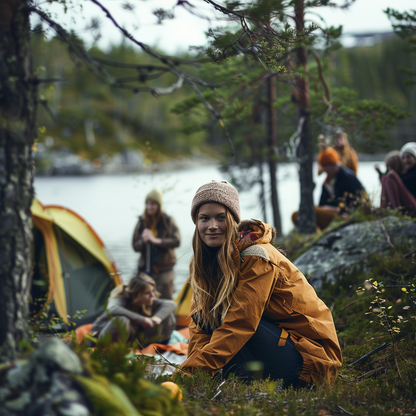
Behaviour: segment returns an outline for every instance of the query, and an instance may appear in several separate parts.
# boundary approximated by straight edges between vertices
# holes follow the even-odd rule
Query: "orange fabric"
[[[284,346],[285,346],[287,339],[289,335],[287,331],[283,328],[282,329],[280,337],[278,344],[279,347]]]
[[[75,329],[75,333],[77,338],[77,342],[80,343],[81,343],[84,338],[86,334],[90,332],[93,324],[91,322],[90,324],[86,324],[79,327]]]
[[[170,351],[175,353],[179,355],[186,355],[188,350],[188,344],[187,344],[183,342],[178,342],[178,343],[167,345],[155,343],[151,344],[144,348],[140,350],[136,350],[135,352],[137,353],[146,354],[151,354],[155,355],[156,354],[155,347],[159,352],[162,351]]]
[[[328,148],[323,149],[319,152],[317,160],[320,165],[331,164],[337,164],[340,160],[339,154],[338,153],[335,149],[331,147],[326,147]]]
[[[317,232],[319,232],[323,230],[329,226],[329,225],[338,214],[335,210],[319,207],[315,207],[315,214],[316,218]],[[293,224],[297,227],[298,225],[298,221],[297,219],[298,215],[298,211],[297,211],[292,214],[292,220]]]
[[[195,367],[205,370],[212,374],[227,364],[255,332],[262,316],[277,323],[289,333],[297,349],[303,357],[303,367],[299,378],[308,383],[324,380],[333,381],[342,363],[341,351],[331,312],[322,300],[318,298],[315,291],[300,271],[270,243],[272,239],[272,227],[259,221],[248,221],[240,223],[240,231],[246,232],[236,246],[233,258],[240,271],[238,282],[230,307],[222,325],[209,335],[193,323],[190,327],[190,339],[187,358],[183,364],[184,369]],[[244,249],[252,245],[256,245],[256,250],[262,252],[262,256],[252,255],[241,259],[240,254]]]
[[[141,350],[136,350],[135,353],[150,354],[156,355],[155,348],[160,351],[170,351],[174,352],[179,355],[186,355],[188,348],[188,344],[183,342],[179,342],[174,344],[168,345],[153,343]],[[77,342],[81,343],[87,333],[89,333],[92,327],[92,324],[85,324],[75,329],[75,333],[77,338]],[[189,328],[184,328],[177,331],[180,333],[186,338],[189,339]]]

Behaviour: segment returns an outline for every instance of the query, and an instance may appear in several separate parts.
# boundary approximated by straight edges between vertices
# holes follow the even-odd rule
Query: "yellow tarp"
[[[177,317],[177,326],[188,326],[190,322],[191,318],[189,317],[190,309],[192,298],[192,290],[189,283],[187,281],[182,288],[176,298],[175,301],[177,305],[175,312],[175,314]]]

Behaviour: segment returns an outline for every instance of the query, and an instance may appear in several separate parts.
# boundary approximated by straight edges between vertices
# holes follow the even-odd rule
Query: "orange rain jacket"
[[[213,331],[212,335],[207,334],[203,329],[191,322],[190,327],[190,340],[188,348],[188,357],[182,365],[185,369],[196,367],[207,371],[211,374],[224,367],[254,334],[262,317],[275,322],[287,331],[303,358],[303,368],[299,378],[307,383],[325,381],[333,381],[342,363],[341,352],[331,312],[322,300],[318,298],[315,291],[300,271],[270,243],[274,240],[274,230],[270,225],[254,220],[242,222],[239,226],[240,238],[235,244],[234,261],[240,271],[240,275],[231,305],[222,325]],[[195,313],[195,307],[192,303],[191,313]]]

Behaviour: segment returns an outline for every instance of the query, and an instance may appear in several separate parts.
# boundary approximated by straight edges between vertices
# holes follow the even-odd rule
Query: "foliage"
[[[393,9],[388,8],[384,11],[392,22],[393,29],[398,36],[407,41],[407,48],[409,52],[414,54],[416,51],[416,10],[410,10],[410,11],[401,13]],[[416,86],[416,71],[412,68],[406,67],[408,68],[402,68],[401,71],[410,77],[406,81],[407,86]]]
[[[172,96],[155,98],[150,95],[115,89],[95,82],[93,75],[81,66],[72,65],[70,54],[65,55],[58,39],[47,41],[38,33],[31,37],[36,71],[41,78],[61,80],[40,83],[40,98],[48,110],[40,108],[38,113],[39,143],[43,146],[53,138],[52,151],[65,147],[85,158],[92,159],[121,152],[126,148],[139,149],[148,157],[147,142],[152,144],[151,160],[162,160],[168,155],[186,154],[200,147],[217,149],[218,154],[224,154],[227,166],[231,156],[226,137],[231,137],[235,152],[235,164],[245,169],[254,163],[253,151],[266,153],[266,130],[261,121],[261,110],[264,106],[258,98],[265,93],[261,77],[267,72],[262,64],[239,56],[229,58],[221,63],[205,63],[200,70],[192,69],[191,74],[200,76],[213,84],[240,76],[215,92],[208,88],[203,97],[219,112],[228,131],[214,124],[201,101],[187,86]],[[311,61],[309,70],[310,90],[314,138],[338,122],[348,129],[351,143],[360,151],[378,152],[381,146],[398,148],[407,140],[404,134],[396,146],[389,128],[407,114],[402,110],[411,110],[409,93],[402,85],[405,77],[396,71],[397,63],[401,66],[411,66],[403,49],[403,41],[388,38],[372,46],[338,49],[327,54],[319,52],[332,96],[331,104],[334,111],[330,113],[322,98],[324,93],[317,64]],[[292,156],[291,139],[297,129],[296,106],[292,99],[290,84],[291,74],[282,73],[279,77],[275,107],[278,113],[277,162]],[[95,47],[89,52],[94,56],[112,61],[151,64],[152,59],[123,43],[105,53]],[[92,147],[86,141],[86,126],[89,122],[92,126],[96,141]],[[115,78],[123,76],[121,70],[115,67],[112,72]],[[132,68],[125,75],[133,76],[136,72]],[[181,119],[170,113],[175,114],[184,115]],[[59,54],[60,60],[54,59]]]
[[[91,402],[96,414],[115,414],[112,407],[115,402],[114,397],[120,397],[117,393],[119,389],[128,399],[121,408],[128,413],[129,405],[138,410],[140,415],[149,416],[179,416],[187,414],[177,398],[172,398],[170,391],[159,385],[168,378],[164,376],[157,377],[154,382],[147,379],[148,375],[146,369],[147,364],[155,362],[153,358],[141,355],[137,355],[131,350],[131,346],[123,342],[112,343],[110,337],[99,339],[94,349],[88,348],[85,342],[78,344],[73,340],[73,347],[81,358],[85,367],[89,373],[89,377],[75,377],[76,381],[81,385]]]
[[[35,35],[31,37],[35,69],[43,79],[52,80],[40,84],[39,91],[41,102],[45,104],[45,109],[40,108],[37,119],[38,131],[38,143],[50,150],[68,148],[74,153],[88,159],[101,158],[122,152],[126,149],[138,149],[156,161],[163,160],[167,154],[171,156],[180,153],[187,153],[201,144],[199,136],[195,135],[192,140],[184,140],[179,130],[180,123],[168,110],[178,99],[191,94],[188,88],[178,91],[176,95],[157,99],[149,94],[136,95],[133,91],[117,90],[108,85],[96,82],[93,75],[85,67],[71,64],[71,54],[62,53],[61,42],[55,38],[47,41],[40,35]],[[88,52],[96,58],[104,58],[112,62],[127,62],[131,65],[155,65],[150,57],[123,43],[105,53],[95,47]],[[112,70],[113,78],[132,77],[137,73],[134,68],[116,68]],[[150,156],[146,143],[151,143],[152,151]],[[171,75],[167,74],[165,83],[171,81]],[[92,132],[93,141],[87,136]],[[60,60],[54,59],[59,54]]]
[[[331,101],[331,109],[324,118],[325,124],[335,127],[342,127],[345,131],[352,132],[353,136],[356,141],[366,141],[385,142],[388,137],[386,132],[400,120],[410,117],[410,113],[402,111],[397,107],[380,101],[365,99],[359,100],[355,92],[345,88],[333,89],[333,98]]]

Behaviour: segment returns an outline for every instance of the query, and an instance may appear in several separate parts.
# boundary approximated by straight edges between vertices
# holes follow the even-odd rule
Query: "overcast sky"
[[[174,54],[180,51],[187,51],[190,45],[199,46],[205,44],[206,38],[204,33],[210,28],[219,25],[213,19],[217,16],[224,16],[213,11],[211,6],[201,0],[188,0],[194,7],[195,13],[206,16],[211,20],[199,18],[180,7],[174,9],[175,18],[158,25],[156,17],[151,12],[156,9],[172,9],[178,0],[132,0],[128,2],[135,6],[135,11],[124,10],[122,6],[126,0],[103,0],[102,4],[110,11],[114,18],[140,41],[151,46],[156,46],[168,54]],[[317,13],[324,18],[327,25],[343,25],[345,34],[350,34],[368,32],[382,32],[391,31],[391,25],[383,10],[389,7],[400,11],[416,9],[416,0],[358,0],[347,10],[342,10],[326,7],[316,8]],[[62,6],[56,5],[52,10],[67,29],[74,28],[90,45],[91,41],[90,31],[86,28],[93,17],[98,18],[101,23],[102,31],[102,37],[98,44],[102,48],[107,48],[111,43],[119,44],[121,40],[121,34],[104,15],[98,6],[87,0],[84,0],[82,13],[79,6],[75,7],[63,17]],[[344,37],[346,46],[351,46],[353,42],[351,38]],[[345,0],[331,0],[338,4],[343,4]],[[316,16],[308,15],[311,19],[321,22]],[[220,4],[224,2],[217,0]]]

